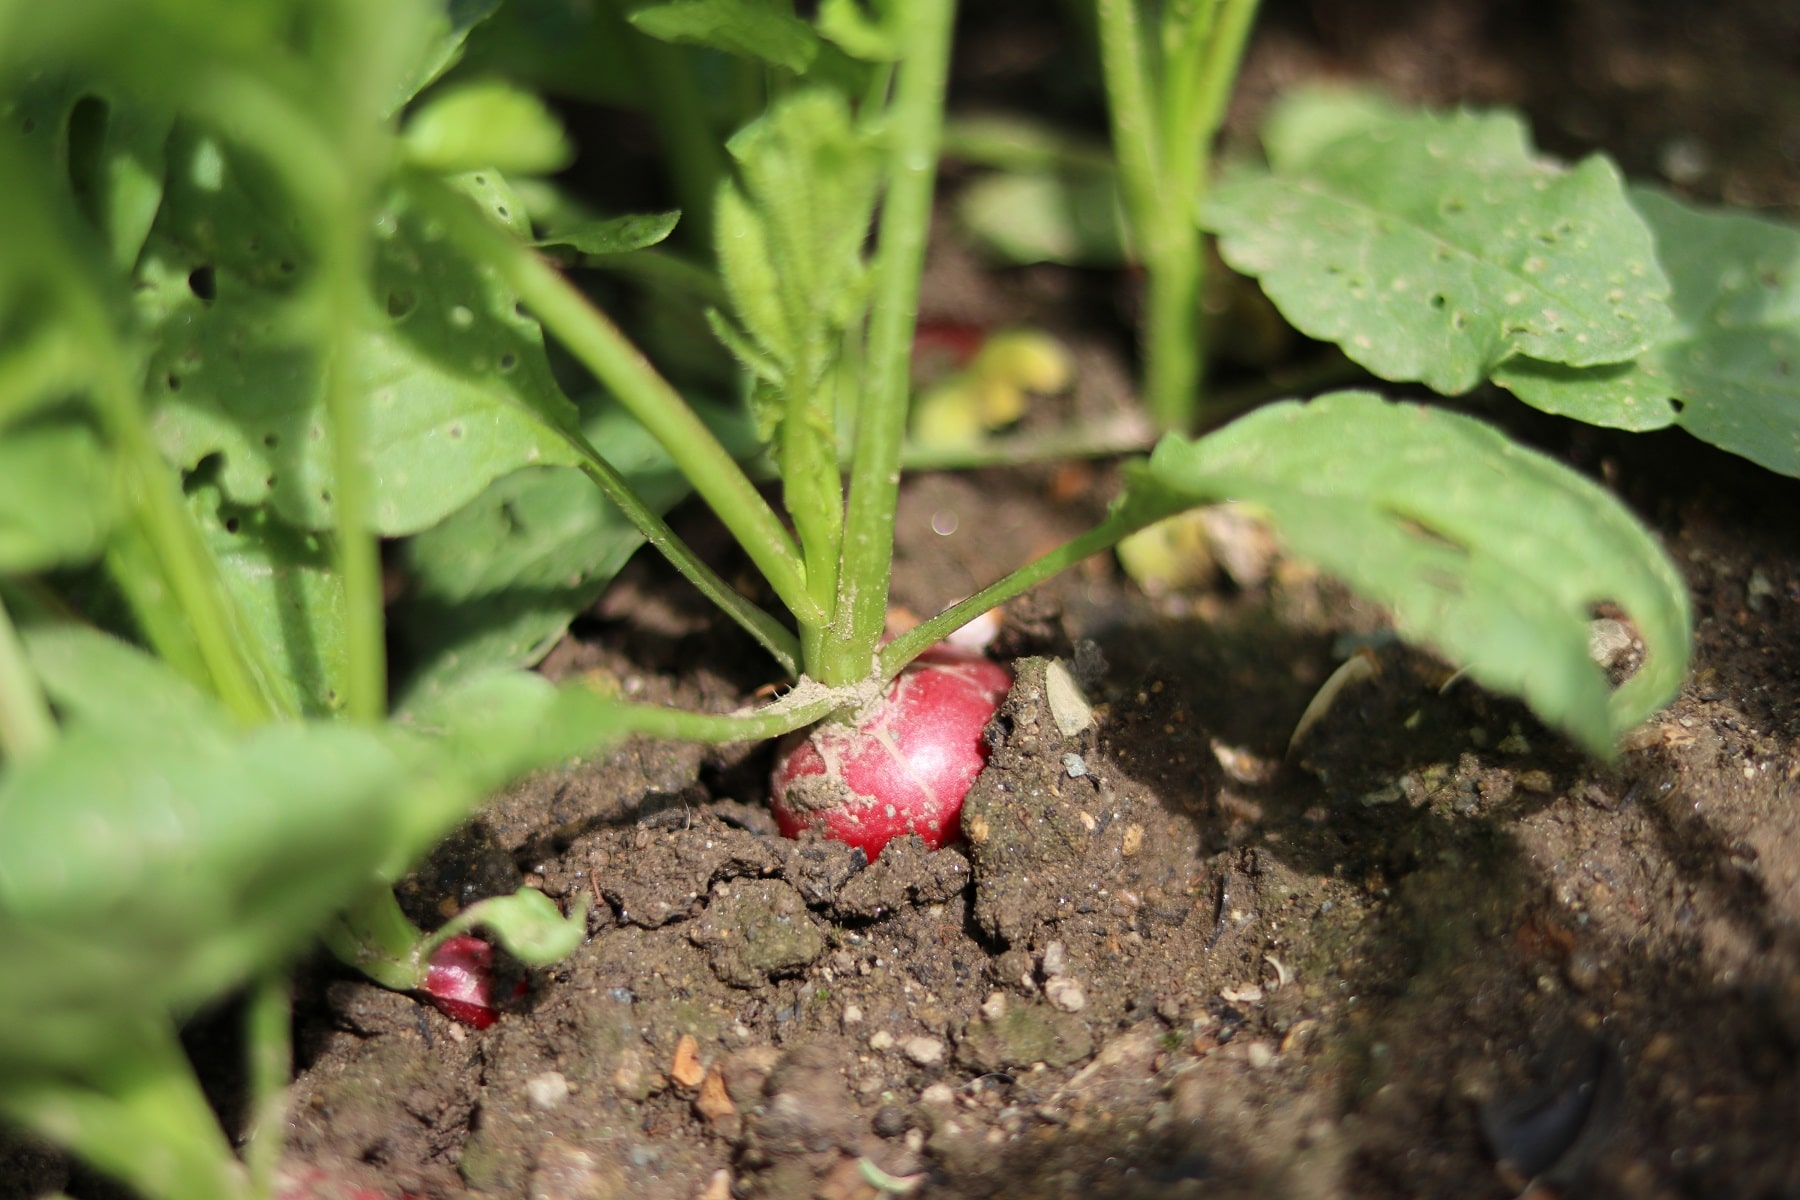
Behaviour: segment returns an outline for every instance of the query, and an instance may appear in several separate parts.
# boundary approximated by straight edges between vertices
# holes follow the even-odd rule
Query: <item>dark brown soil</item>
[[[1522,430],[1616,487],[1661,534],[1692,588],[1697,619],[1693,672],[1681,696],[1610,765],[1585,759],[1514,704],[1485,695],[1424,654],[1382,641],[1382,615],[1278,556],[1265,576],[1149,601],[1107,560],[1094,560],[1009,610],[1000,646],[1021,656],[1019,684],[991,728],[993,758],[966,807],[967,844],[932,854],[898,841],[873,865],[835,843],[780,840],[762,806],[768,753],[637,742],[504,796],[410,884],[407,901],[430,912],[529,881],[561,901],[591,900],[590,940],[491,1030],[471,1033],[414,1001],[320,969],[302,992],[289,1156],[420,1196],[706,1198],[1358,1196],[1535,1196],[1800,1196],[1800,540],[1800,489],[1675,435],[1627,440],[1520,418]],[[1800,23],[1784,4],[1321,2],[1270,7],[1247,71],[1239,130],[1276,88],[1319,75],[1377,76],[1417,99],[1522,103],[1546,144],[1569,154],[1605,145],[1631,169],[1744,203],[1800,201]],[[904,496],[896,601],[928,612],[1091,522],[1108,494],[1104,469],[920,476]],[[769,679],[754,651],[658,568],[641,561],[546,666],[551,673],[607,672],[629,695],[726,710]],[[1001,321],[1025,313],[1066,335],[1083,363],[1075,406],[1091,416],[1118,408],[1129,369],[1089,290],[1113,285],[1038,269],[995,277],[971,268],[947,231],[933,266],[937,312]],[[1061,43],[1024,38],[964,80],[983,99],[1052,74]],[[1298,714],[1356,645],[1373,645],[1377,667],[1289,751]],[[1048,670],[1080,682],[1095,716],[1084,730],[1046,699]],[[1000,34],[974,29],[972,55]]]

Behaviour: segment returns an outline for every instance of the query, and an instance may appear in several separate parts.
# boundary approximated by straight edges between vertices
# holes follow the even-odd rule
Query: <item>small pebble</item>
[[[872,1123],[872,1130],[881,1138],[892,1138],[900,1136],[906,1132],[908,1123],[905,1111],[894,1105],[882,1105],[875,1114]]]
[[[1043,973],[1047,978],[1054,978],[1065,974],[1067,970],[1067,951],[1065,942],[1058,940],[1047,944],[1043,952],[1041,965]]]
[[[1275,1060],[1275,1051],[1267,1042],[1259,1041],[1252,1041],[1246,1045],[1244,1051],[1248,1064],[1254,1069],[1262,1069],[1267,1067]]]
[[[884,1052],[894,1046],[895,1040],[892,1034],[885,1030],[878,1030],[870,1036],[868,1043],[871,1048],[879,1052]]]
[[[533,1109],[542,1112],[552,1112],[570,1096],[570,1088],[565,1076],[556,1071],[547,1071],[529,1079],[524,1086],[528,1102]]]
[[[1066,664],[1060,659],[1051,661],[1044,674],[1046,697],[1055,724],[1064,738],[1075,737],[1093,725],[1094,717],[1092,707]]]
[[[955,1092],[949,1084],[940,1081],[932,1084],[925,1088],[920,1094],[920,1102],[929,1106],[946,1106],[953,1105],[955,1101]]]
[[[857,1004],[846,1004],[843,1010],[841,1020],[845,1026],[860,1024],[863,1019],[863,1012]]]
[[[904,1043],[902,1049],[907,1058],[919,1066],[926,1067],[938,1065],[944,1060],[946,1052],[945,1043],[938,1039],[920,1036],[909,1039]]]
[[[994,991],[989,994],[980,1005],[980,1011],[983,1018],[989,1022],[999,1022],[1005,1018],[1007,1011],[1007,1002],[1005,994],[1000,991]]]
[[[1072,979],[1061,976],[1048,980],[1044,987],[1045,996],[1051,1005],[1062,1011],[1072,1013],[1082,1010],[1086,1002],[1085,991],[1081,984]]]
[[[1062,756],[1062,761],[1066,774],[1072,778],[1081,778],[1088,774],[1084,758],[1079,754],[1070,751]]]

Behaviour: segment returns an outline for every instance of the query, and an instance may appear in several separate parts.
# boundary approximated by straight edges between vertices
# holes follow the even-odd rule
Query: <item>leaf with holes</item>
[[[25,87],[10,111],[29,151],[53,166],[68,183],[70,199],[104,241],[118,270],[129,270],[140,252],[162,200],[165,168],[164,148],[173,120],[168,108],[135,100],[108,81],[65,74],[40,76]]]
[[[137,304],[158,343],[147,377],[156,434],[165,454],[188,471],[217,455],[217,480],[227,500],[240,505],[270,504],[283,521],[307,531],[331,527],[330,456],[322,404],[323,366],[314,334],[323,318],[310,291],[311,258],[282,216],[287,201],[256,163],[191,130],[179,130],[172,143],[169,193],[138,270]],[[499,283],[463,259],[397,194],[379,220],[373,290],[345,366],[365,410],[366,452],[373,476],[375,528],[395,537],[426,528],[474,497],[493,479],[527,464],[576,461],[552,424],[574,416],[551,376],[540,330]],[[487,171],[461,181],[487,208],[522,231],[525,217],[499,177]]]
[[[1146,469],[1133,479],[1131,504],[1168,507],[1229,499],[1260,509],[1290,548],[1391,609],[1398,632],[1436,647],[1490,688],[1520,696],[1542,717],[1597,754],[1610,754],[1619,736],[1671,700],[1685,673],[1689,633],[1688,601],[1679,575],[1659,546],[1619,502],[1599,486],[1476,420],[1430,407],[1391,403],[1369,392],[1339,392],[1312,401],[1274,404],[1198,441],[1171,434],[1158,445]],[[1616,604],[1635,622],[1649,653],[1638,673],[1614,691],[1588,654],[1588,629],[1597,605]]]
[[[1219,237],[1220,253],[1233,268],[1257,278],[1284,316],[1304,334],[1339,344],[1349,357],[1385,379],[1422,382],[1446,395],[1466,392],[1514,355],[1575,367],[1628,361],[1655,343],[1669,326],[1669,285],[1658,265],[1648,228],[1628,203],[1616,168],[1597,156],[1568,169],[1535,156],[1517,117],[1469,112],[1384,114],[1373,107],[1356,113],[1341,137],[1289,116],[1271,125],[1283,138],[1270,146],[1271,170],[1239,170],[1215,188],[1202,219]]]
[[[1641,188],[1632,191],[1631,200],[1654,232],[1660,262],[1672,282],[1675,322],[1647,353],[1621,367],[1553,370],[1525,360],[1505,364],[1495,381],[1542,410],[1593,419],[1569,403],[1570,392],[1611,388],[1633,397],[1668,395],[1680,402],[1679,414],[1670,417],[1696,437],[1775,471],[1800,477],[1800,227],[1765,219],[1691,207],[1653,190]]]

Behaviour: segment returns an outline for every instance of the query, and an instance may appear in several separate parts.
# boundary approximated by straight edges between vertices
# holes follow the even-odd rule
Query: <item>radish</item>
[[[474,936],[460,935],[446,939],[432,954],[423,991],[427,999],[453,1020],[479,1030],[489,1028],[498,1018],[493,995],[493,948],[488,942]],[[513,999],[522,996],[527,989],[526,981],[520,979],[513,992]]]
[[[891,838],[914,832],[933,850],[960,837],[961,803],[989,755],[982,733],[1012,684],[1012,672],[996,663],[940,646],[922,655],[895,679],[882,699],[858,715],[856,724],[827,721],[781,749],[772,779],[772,807],[782,833],[790,838],[811,827],[861,850],[872,862]]]

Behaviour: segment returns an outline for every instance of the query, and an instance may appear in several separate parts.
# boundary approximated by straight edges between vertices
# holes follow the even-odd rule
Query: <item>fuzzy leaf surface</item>
[[[1690,631],[1688,600],[1679,576],[1657,543],[1616,499],[1592,482],[1471,418],[1425,406],[1391,403],[1369,392],[1339,392],[1312,401],[1272,404],[1197,442],[1172,434],[1158,445],[1130,503],[1237,500],[1263,513],[1291,549],[1391,609],[1399,633],[1435,647],[1489,688],[1521,697],[1544,719],[1596,754],[1609,755],[1618,738],[1672,698],[1685,673]],[[1615,690],[1588,655],[1588,629],[1595,605],[1615,603],[1634,620],[1649,652],[1641,670]]]
[[[1655,343],[1669,326],[1668,282],[1658,265],[1649,231],[1628,201],[1616,167],[1596,156],[1568,169],[1535,156],[1521,122],[1509,115],[1466,112],[1381,114],[1369,107],[1342,136],[1329,137],[1303,122],[1288,121],[1290,143],[1270,146],[1271,170],[1240,169],[1214,189],[1202,218],[1230,266],[1257,279],[1288,321],[1307,335],[1336,343],[1355,361],[1383,378],[1424,383],[1445,395],[1467,392],[1514,355],[1576,367],[1628,361]]]
[[[1800,292],[1800,227],[1754,216],[1692,207],[1649,188],[1636,188],[1630,198],[1655,234],[1658,256],[1673,285],[1674,323],[1651,349],[1631,363],[1616,367],[1558,371],[1525,359],[1506,364],[1495,380],[1529,403],[1546,411],[1592,419],[1566,397],[1607,387],[1630,396],[1672,396],[1680,406],[1669,418],[1702,440],[1775,471],[1800,477]]]

